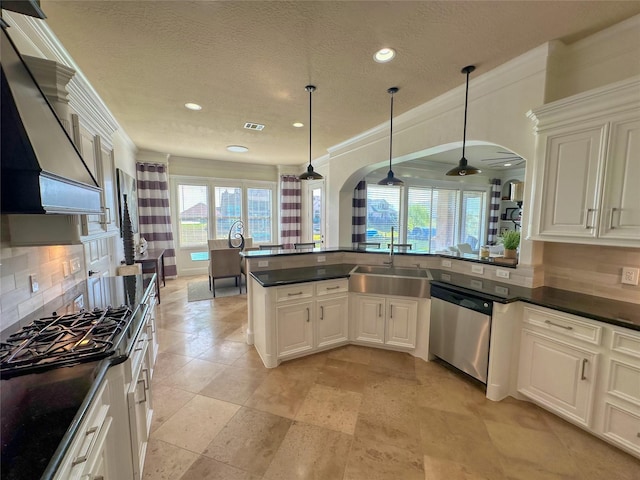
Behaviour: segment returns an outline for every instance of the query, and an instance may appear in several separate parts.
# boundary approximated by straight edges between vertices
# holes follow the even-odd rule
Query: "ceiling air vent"
[[[248,122],[244,124],[244,128],[247,129],[257,131],[261,131],[264,129],[265,125],[254,123]]]

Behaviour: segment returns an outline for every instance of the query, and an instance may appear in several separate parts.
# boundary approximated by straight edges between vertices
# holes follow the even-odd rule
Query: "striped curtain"
[[[497,241],[500,217],[500,206],[502,189],[501,187],[501,179],[492,179],[490,181],[492,186],[491,193],[490,206],[489,221],[487,239],[487,244],[493,245]]]
[[[149,249],[165,249],[164,258],[164,270],[167,278],[176,277],[177,271],[169,202],[169,190],[166,170],[167,166],[162,164],[136,163],[140,235],[147,240]]]
[[[294,249],[293,244],[300,242],[301,234],[301,186],[300,179],[294,175],[282,175],[280,185],[281,209],[280,213],[281,225],[280,243],[284,244],[284,248]]]
[[[356,247],[359,242],[366,242],[366,226],[367,204],[366,182],[362,179],[357,185],[354,190],[352,202],[352,242]]]

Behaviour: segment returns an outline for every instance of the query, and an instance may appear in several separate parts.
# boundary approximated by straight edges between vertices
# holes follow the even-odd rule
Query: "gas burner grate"
[[[0,343],[0,375],[4,378],[50,368],[84,362],[106,357],[113,351],[115,338],[127,327],[132,313],[128,307],[122,306],[117,308],[97,309],[62,315],[58,315],[54,312],[52,316],[38,319],[7,338],[4,342]]]

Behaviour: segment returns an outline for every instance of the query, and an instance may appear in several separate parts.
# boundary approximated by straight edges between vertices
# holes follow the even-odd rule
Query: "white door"
[[[309,301],[277,307],[277,346],[279,358],[301,353],[313,349],[312,312],[313,303]]]
[[[585,426],[590,427],[595,384],[597,354],[589,351],[528,330],[523,329],[522,333],[518,380],[518,391],[523,394],[539,402],[558,414],[568,417]]]
[[[316,314],[317,334],[317,346],[322,347],[348,341],[348,296],[339,296],[334,298],[319,300],[317,302]]]
[[[634,239],[640,241],[640,189],[637,184],[640,174],[640,120],[636,118],[623,120],[612,124],[609,150],[606,169],[600,225],[600,237],[620,239]]]
[[[411,300],[389,299],[387,302],[388,306],[386,327],[385,344],[410,348],[415,348],[417,319],[417,302]]]
[[[111,293],[103,290],[107,286],[107,282],[99,282],[98,279],[113,275],[112,268],[111,254],[112,246],[112,238],[104,237],[83,242],[86,270],[87,270],[88,304],[84,305],[87,309],[96,306],[103,306],[111,303]]]
[[[362,295],[355,295],[355,301],[356,321],[354,339],[358,341],[380,344],[384,344],[384,334],[385,298]]]
[[[588,129],[550,136],[547,141],[547,150],[544,175],[543,194],[543,205],[540,226],[541,235],[558,235],[576,237],[595,237],[598,223],[598,186],[603,160],[602,146],[607,133],[605,124]]]

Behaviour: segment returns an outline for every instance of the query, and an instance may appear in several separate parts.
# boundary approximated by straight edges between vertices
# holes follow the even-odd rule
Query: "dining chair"
[[[239,288],[239,293],[242,293],[242,286],[241,277],[242,273],[241,266],[240,248],[225,248],[210,250],[209,274],[210,285],[209,286],[215,298],[215,279],[235,277],[236,284]]]

